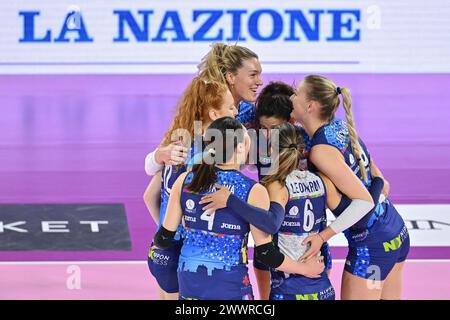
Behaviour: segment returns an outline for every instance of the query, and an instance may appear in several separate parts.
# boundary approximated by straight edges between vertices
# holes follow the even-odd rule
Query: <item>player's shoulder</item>
[[[345,149],[349,142],[349,136],[348,127],[347,123],[343,120],[338,119],[334,119],[327,124],[319,128],[314,135],[312,139],[312,144],[313,146],[321,144],[325,144],[333,146],[341,150]]]
[[[239,105],[239,112],[236,117],[236,119],[242,123],[247,129],[249,129],[253,127],[256,115],[256,109],[254,105],[254,104],[245,101],[241,101]]]
[[[182,173],[177,177],[176,183],[187,183],[192,181],[193,173],[192,171],[186,171]]]
[[[253,186],[256,182],[256,181],[242,173],[241,171],[237,170],[219,170],[221,169],[217,170],[217,178],[223,182],[230,184],[246,186]]]
[[[269,195],[267,190],[262,184],[258,183],[255,182],[255,183],[250,190],[249,194],[248,195],[247,202],[253,205],[255,205],[259,207],[263,207],[266,209],[268,209],[270,201]]]

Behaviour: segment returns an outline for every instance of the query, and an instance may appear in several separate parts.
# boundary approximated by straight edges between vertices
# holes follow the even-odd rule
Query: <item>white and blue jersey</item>
[[[170,195],[172,187],[175,182],[180,175],[185,172],[192,162],[191,159],[194,159],[195,154],[201,154],[202,150],[198,150],[197,145],[193,143],[191,147],[188,152],[188,157],[186,160],[186,164],[177,166],[173,165],[164,165],[162,171],[161,194],[160,214],[158,227],[162,225],[166,213]],[[175,237],[175,240],[179,240],[182,232],[182,227],[180,226]],[[203,144],[201,148],[203,149]]]
[[[270,169],[272,163],[272,159],[268,152],[271,146],[268,146],[268,140],[264,136],[258,135],[257,142],[257,151],[258,149],[257,161],[256,168],[257,166],[259,181],[260,181],[264,178]],[[321,252],[324,257],[325,264],[327,270],[332,268],[332,259],[331,254],[328,243],[325,243],[322,247]],[[254,265],[257,269],[264,270],[269,270],[271,269],[260,262],[256,259],[254,259]],[[326,219],[324,219],[321,227],[319,231],[322,231],[326,226]]]
[[[206,205],[199,205],[201,197],[209,193],[216,192],[215,187],[204,193],[194,193],[188,189],[188,185],[192,180],[194,172],[189,172],[185,179],[180,199],[184,223],[184,239],[179,260],[178,275],[180,290],[180,298],[186,299],[253,300],[253,294],[248,274],[247,263],[247,243],[250,224],[226,207],[210,215],[201,209]],[[217,178],[216,183],[226,186],[231,192],[242,200],[247,201],[250,191],[256,182],[235,170],[223,170],[216,168]]]
[[[395,263],[404,261],[409,250],[409,236],[403,220],[391,202],[387,199],[382,203],[377,204],[372,214],[363,218],[352,227],[344,231],[350,248],[346,263],[346,270],[360,277],[367,278],[371,275],[370,271],[372,266],[379,268],[381,281],[385,279]],[[307,143],[307,152],[316,145],[325,144],[336,148],[343,155],[345,162],[367,188],[371,186],[370,155],[365,145],[360,138],[359,142],[361,147],[361,156],[368,178],[367,184],[363,179],[358,164],[354,157],[347,124],[344,120],[334,119],[317,130],[311,139],[304,132],[304,136]],[[311,171],[317,169],[309,163]]]
[[[308,245],[302,244],[306,237],[320,231],[326,218],[326,190],[322,179],[318,176],[308,171],[304,171],[294,170],[287,178],[285,184],[289,194],[289,198],[285,208],[285,217],[279,232],[274,236],[274,241],[282,253],[296,261],[307,251]],[[272,286],[270,297],[275,300],[331,300],[335,298],[334,290],[325,271],[323,271],[320,278],[308,278],[304,276],[296,274],[288,274],[280,271],[272,270]]]

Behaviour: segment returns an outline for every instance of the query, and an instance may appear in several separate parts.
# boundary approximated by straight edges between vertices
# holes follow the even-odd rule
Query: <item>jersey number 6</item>
[[[313,208],[313,206],[310,200],[308,199],[306,199],[304,210],[304,217],[303,226],[304,232],[309,232],[313,229],[314,225],[315,219]]]

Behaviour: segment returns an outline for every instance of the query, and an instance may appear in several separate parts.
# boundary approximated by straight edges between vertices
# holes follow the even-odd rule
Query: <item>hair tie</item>
[[[341,94],[341,89],[342,88],[338,87],[336,89],[336,94],[339,95]]]
[[[297,144],[293,143],[289,145],[288,148],[293,148],[297,149]]]

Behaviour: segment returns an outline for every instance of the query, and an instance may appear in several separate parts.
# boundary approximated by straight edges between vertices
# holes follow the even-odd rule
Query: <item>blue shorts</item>
[[[331,270],[332,266],[332,259],[331,252],[329,248],[329,244],[327,242],[325,243],[324,243],[321,249],[321,254],[324,258],[325,268],[327,270]],[[253,263],[254,268],[264,271],[270,271],[270,267],[267,266],[258,260],[254,258]]]
[[[180,270],[178,274],[180,289],[180,300],[253,300],[254,298],[251,284],[249,279],[248,270],[245,265],[240,265],[229,270],[215,269],[210,276],[205,266],[198,266],[197,272],[183,271]]]
[[[148,265],[151,273],[155,278],[157,282],[161,289],[168,293],[177,293],[179,289],[177,273],[179,257],[182,245],[182,241],[174,240],[169,248],[165,249],[154,249],[150,248],[148,255]]]
[[[346,271],[361,278],[379,281],[384,281],[396,264],[405,261],[409,251],[410,242],[408,231],[401,217],[393,207],[389,208],[390,212],[388,216],[376,222],[372,229],[362,231],[358,234],[350,234],[352,241],[349,241],[349,249],[345,266]]]
[[[335,300],[335,291],[325,271],[322,273],[321,278],[313,279],[300,276],[292,276],[288,278],[284,278],[280,272],[272,272],[272,286],[270,294],[270,300]]]

